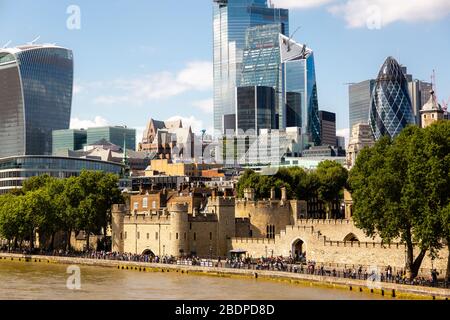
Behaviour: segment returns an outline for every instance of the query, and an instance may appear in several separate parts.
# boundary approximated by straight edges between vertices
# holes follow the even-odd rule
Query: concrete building
[[[349,143],[347,150],[347,165],[349,169],[353,167],[356,161],[356,159],[360,151],[366,147],[372,147],[375,143],[370,125],[366,123],[360,123],[353,126]]]
[[[320,124],[321,132],[321,142],[323,146],[337,146],[336,141],[336,114],[331,112],[323,111],[319,111]]]

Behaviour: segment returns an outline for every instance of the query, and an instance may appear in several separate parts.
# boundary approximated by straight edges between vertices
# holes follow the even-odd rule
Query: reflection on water
[[[111,299],[116,300],[123,299],[130,300],[153,299],[191,299],[195,300],[222,299],[238,300],[251,299],[307,300],[312,299],[369,299],[380,298],[366,294],[341,290],[310,287],[304,287],[297,285],[252,279],[240,279],[185,275],[177,273],[161,273],[141,272],[99,267],[80,266],[81,274],[81,290],[69,290],[66,286],[67,279],[70,275],[66,273],[67,266],[54,264],[9,262],[0,261],[0,299],[93,299],[100,300]]]

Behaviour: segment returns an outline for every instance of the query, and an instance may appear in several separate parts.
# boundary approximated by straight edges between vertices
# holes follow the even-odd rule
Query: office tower
[[[350,128],[353,128],[354,125],[360,123],[369,123],[369,112],[371,103],[372,93],[373,89],[375,85],[375,80],[372,79],[349,85],[349,120]]]
[[[87,142],[87,131],[82,129],[81,130],[71,129],[67,129],[65,130],[57,130],[53,131],[52,136],[52,140],[53,144],[52,151],[54,155],[58,154],[59,152],[68,150],[73,151],[82,150],[86,146]]]
[[[100,142],[105,139],[106,141],[121,147],[122,149],[126,147],[127,149],[136,150],[136,130],[125,127],[119,126],[113,127],[107,127],[91,128],[87,129],[87,145],[93,145]]]
[[[346,149],[346,138],[343,136],[336,136],[336,145],[337,147],[342,149]]]
[[[275,90],[271,87],[254,86],[250,87],[240,87],[236,88],[236,129],[252,135],[258,135],[261,129],[275,129]]]
[[[223,132],[223,116],[229,114],[234,114],[235,110],[235,88],[240,80],[241,76],[246,33],[248,28],[260,25],[271,24],[282,24],[282,34],[289,34],[289,21],[288,10],[269,7],[267,0],[213,0],[213,7],[214,59],[214,129]]]
[[[321,139],[322,145],[327,146],[336,146],[336,114],[331,112],[323,111],[319,111],[319,115],[321,127]]]
[[[243,87],[250,86],[264,86],[274,88],[276,95],[276,109],[277,117],[281,118],[276,120],[276,125],[272,129],[278,128],[280,123],[282,123],[284,114],[284,99],[282,89],[282,83],[283,75],[281,65],[279,40],[279,36],[282,32],[282,24],[271,24],[253,27],[247,29],[246,42],[244,53],[242,72],[242,77],[238,85]]]
[[[0,157],[27,155],[50,155],[52,151],[52,130],[69,129],[71,111],[73,82],[73,55],[71,50],[53,45],[25,45],[12,48],[0,49]]]
[[[407,125],[416,123],[412,108],[411,100],[408,89],[408,83],[400,65],[394,58],[388,57],[383,64],[377,78],[372,98],[370,113],[370,124],[376,141],[385,135],[393,138],[399,134]]]
[[[314,54],[312,50],[304,45],[295,42],[284,35],[280,35],[280,54],[283,72],[283,91],[286,103],[288,105],[286,113],[290,115],[289,119],[284,118],[282,123],[280,123],[280,128],[285,127],[289,122],[289,126],[302,127],[302,133],[307,134],[312,142],[316,145],[321,145],[321,132],[319,115],[318,102],[317,87],[315,71]]]
[[[429,101],[431,97],[432,85],[431,83],[419,80],[412,80],[408,85],[414,114],[416,118],[416,123],[421,127],[421,114],[420,112],[425,104]]]

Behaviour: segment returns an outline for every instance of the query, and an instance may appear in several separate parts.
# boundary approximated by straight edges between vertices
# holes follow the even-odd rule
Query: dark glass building
[[[271,87],[254,86],[250,87],[240,87],[236,88],[237,103],[236,104],[236,129],[245,132],[252,130],[250,133],[258,135],[261,129],[274,129],[276,120],[275,103],[275,90]]]
[[[109,127],[87,128],[87,145],[93,145],[101,141],[101,140],[105,140],[122,148],[128,148],[126,149],[136,150],[136,129],[128,128],[126,127],[117,126],[113,127]]]
[[[51,45],[27,45],[14,48],[0,49],[0,157],[23,155],[50,155],[52,151],[52,130],[68,129],[70,121],[73,84],[73,55],[71,50]]]
[[[319,114],[321,126],[321,137],[322,145],[325,146],[336,146],[337,144],[336,131],[336,114],[331,112],[323,111],[319,111]]]
[[[213,51],[214,67],[214,129],[223,132],[223,116],[235,113],[235,87],[238,86],[241,76],[247,29],[253,27],[260,25],[273,24],[280,24],[282,29],[282,34],[289,34],[289,17],[288,10],[270,7],[267,0],[213,0],[213,21],[214,47]]]
[[[86,146],[87,142],[87,130],[66,129],[68,130],[59,130],[53,131],[52,137],[53,143],[52,151],[54,155],[58,154],[59,152],[69,150],[73,151],[82,150]]]
[[[408,124],[416,124],[416,120],[413,112],[411,100],[408,88],[408,82],[402,68],[394,58],[388,57],[382,66],[377,78],[372,97],[370,113],[370,123],[372,131],[376,140],[380,139],[382,136],[386,135],[392,138],[396,137]]]

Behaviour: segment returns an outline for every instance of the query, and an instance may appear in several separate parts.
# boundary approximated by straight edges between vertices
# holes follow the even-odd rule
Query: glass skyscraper
[[[246,44],[243,61],[242,78],[238,86],[260,86],[271,87],[275,90],[276,96],[276,114],[281,119],[277,119],[273,127],[269,127],[266,129],[274,129],[279,128],[279,123],[281,123],[284,116],[284,105],[282,91],[282,71],[280,55],[279,38],[283,28],[281,24],[270,24],[266,25],[258,26],[247,29]]]
[[[223,119],[226,114],[234,114],[235,110],[235,87],[238,86],[241,79],[243,59],[246,42],[246,34],[248,28],[260,25],[273,24],[280,24],[282,33],[289,34],[289,17],[288,10],[269,7],[267,0],[213,0],[214,58],[214,128],[216,131],[223,132]]]
[[[282,66],[284,72],[283,87],[283,91],[287,105],[287,114],[290,114],[289,119],[284,119],[284,123],[302,128],[302,133],[307,134],[315,145],[321,145],[321,130],[318,101],[316,77],[315,72],[314,54],[312,50],[304,45],[299,44],[283,35],[280,35],[280,51]]]
[[[68,150],[75,151],[82,150],[86,146],[87,142],[87,130],[66,129],[68,130],[55,130],[52,135],[53,139],[53,144],[52,151],[54,155],[59,154],[59,152]]]
[[[386,134],[392,138],[396,137],[408,124],[416,124],[416,120],[413,112],[411,100],[408,89],[408,82],[402,68],[394,58],[388,57],[382,66],[377,78],[372,97],[370,113],[370,124],[376,141]]]
[[[368,124],[369,122],[369,117],[372,95],[373,90],[375,86],[376,81],[371,79],[357,83],[351,84],[349,86],[349,118],[350,130],[352,130],[353,126],[359,123]]]
[[[27,45],[14,48],[0,49],[0,157],[27,155],[50,155],[52,151],[52,130],[68,129],[70,122],[73,82],[73,55],[71,50],[51,45]]]

